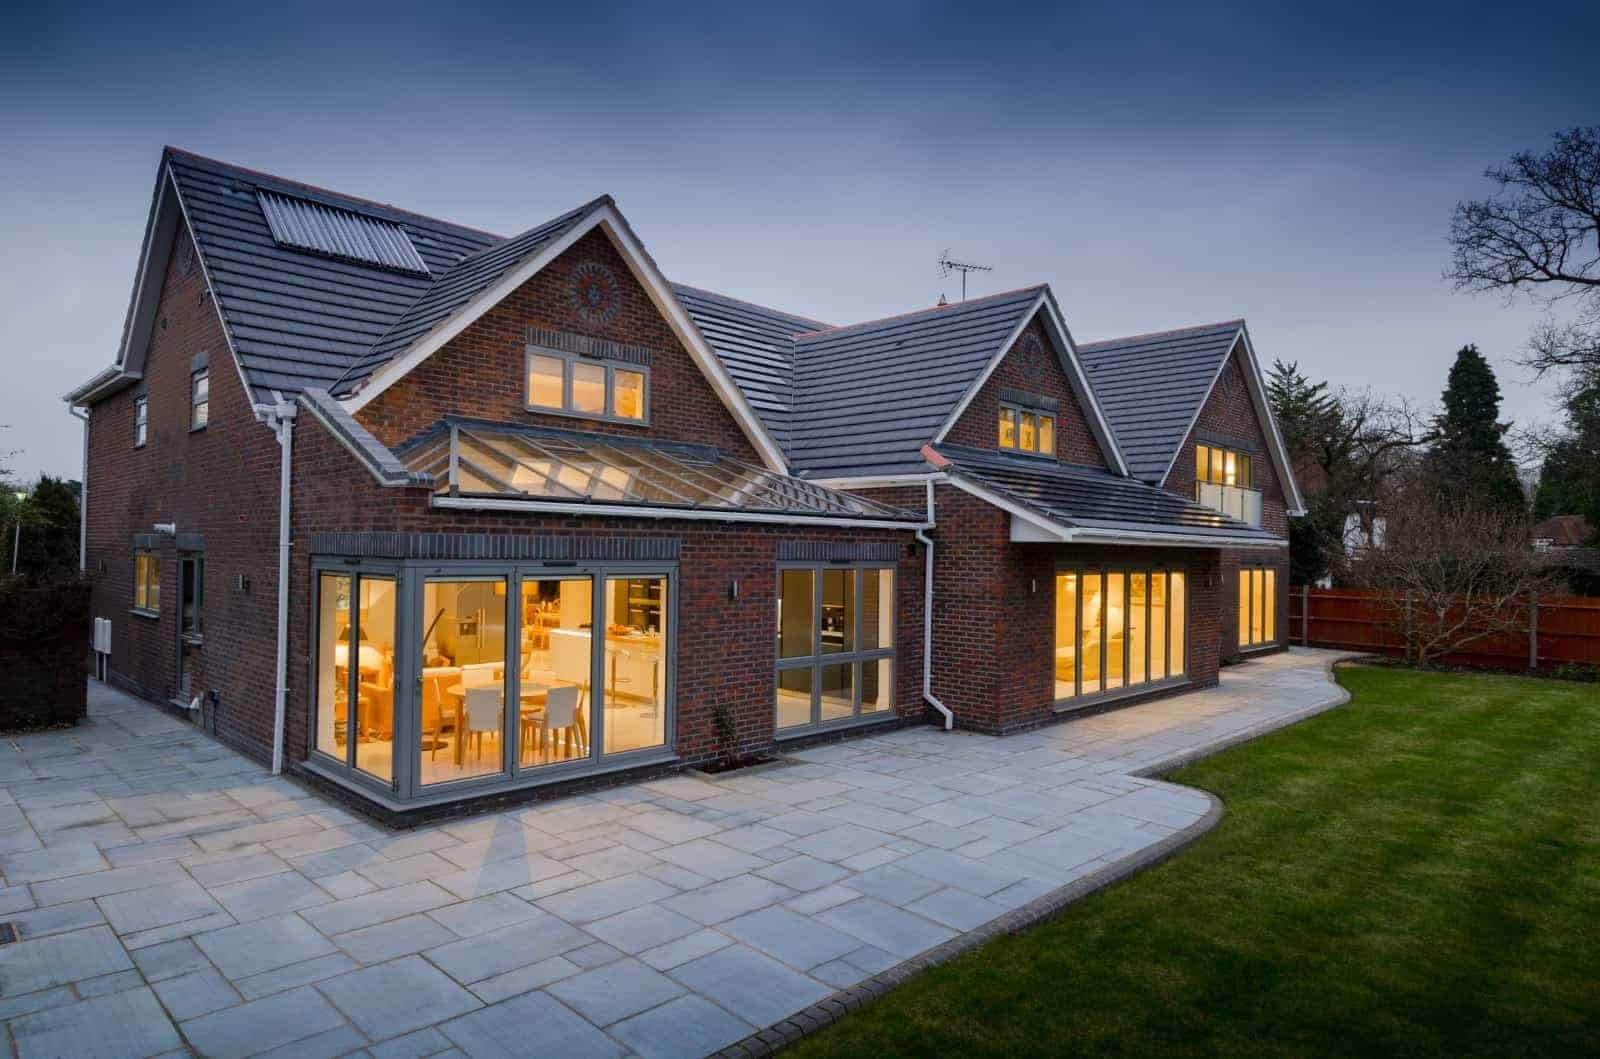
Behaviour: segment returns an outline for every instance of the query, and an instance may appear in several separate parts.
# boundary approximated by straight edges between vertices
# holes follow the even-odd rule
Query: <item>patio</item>
[[[142,702],[97,684],[90,687],[90,723],[68,731],[17,737],[0,764],[0,912],[22,939],[0,948],[0,1011],[17,1056],[244,1055],[521,1055],[533,1039],[550,1055],[698,1056],[718,1050],[1107,867],[1131,859],[1205,819],[1213,803],[1203,794],[1141,776],[1285,724],[1344,700],[1324,671],[1335,652],[1297,650],[1224,671],[1222,687],[1002,739],[918,727],[799,752],[781,767],[705,781],[686,775],[395,834],[366,823]]]

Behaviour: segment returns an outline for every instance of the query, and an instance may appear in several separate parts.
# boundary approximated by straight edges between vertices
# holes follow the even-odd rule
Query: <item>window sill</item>
[[[199,426],[192,426],[188,428],[188,434],[194,434],[206,432],[207,427],[206,423]]]
[[[775,730],[774,740],[778,742],[812,736],[822,733],[868,727],[896,719],[899,712],[892,706],[871,714],[812,725],[797,726]]]
[[[1163,680],[1143,683],[1127,687],[1074,698],[1056,700],[1052,708],[1055,714],[1065,714],[1101,706],[1126,699],[1188,686],[1192,683],[1186,675],[1178,677],[1170,677]]]
[[[130,607],[130,613],[135,616],[150,619],[159,619],[161,612],[135,607]]]
[[[529,413],[554,416],[585,421],[606,423],[637,427],[648,427],[650,423],[648,416],[641,418],[632,418],[602,413],[593,413],[524,404],[524,410]]]

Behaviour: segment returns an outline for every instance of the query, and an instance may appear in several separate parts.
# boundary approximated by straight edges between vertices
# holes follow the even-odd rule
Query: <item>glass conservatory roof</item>
[[[778,516],[852,518],[921,524],[918,515],[735,460],[714,447],[527,427],[450,417],[395,451],[409,470],[433,475],[439,497],[525,499],[529,501],[769,513]]]

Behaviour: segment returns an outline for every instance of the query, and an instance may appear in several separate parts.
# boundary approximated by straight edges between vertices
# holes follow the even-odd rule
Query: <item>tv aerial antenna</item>
[[[967,296],[967,278],[970,273],[977,272],[989,272],[993,270],[993,266],[957,261],[950,258],[950,252],[947,248],[941,255],[938,262],[941,277],[947,277],[954,273],[959,272],[961,276],[962,288],[962,300],[965,301]]]

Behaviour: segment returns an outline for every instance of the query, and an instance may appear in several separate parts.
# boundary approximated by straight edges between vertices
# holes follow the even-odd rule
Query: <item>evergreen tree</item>
[[[1500,390],[1491,366],[1473,344],[1459,350],[1442,397],[1443,412],[1435,419],[1435,438],[1429,454],[1429,469],[1439,486],[1448,494],[1498,511],[1525,511],[1526,504],[1516,466],[1503,437],[1506,427],[1499,422]]]

